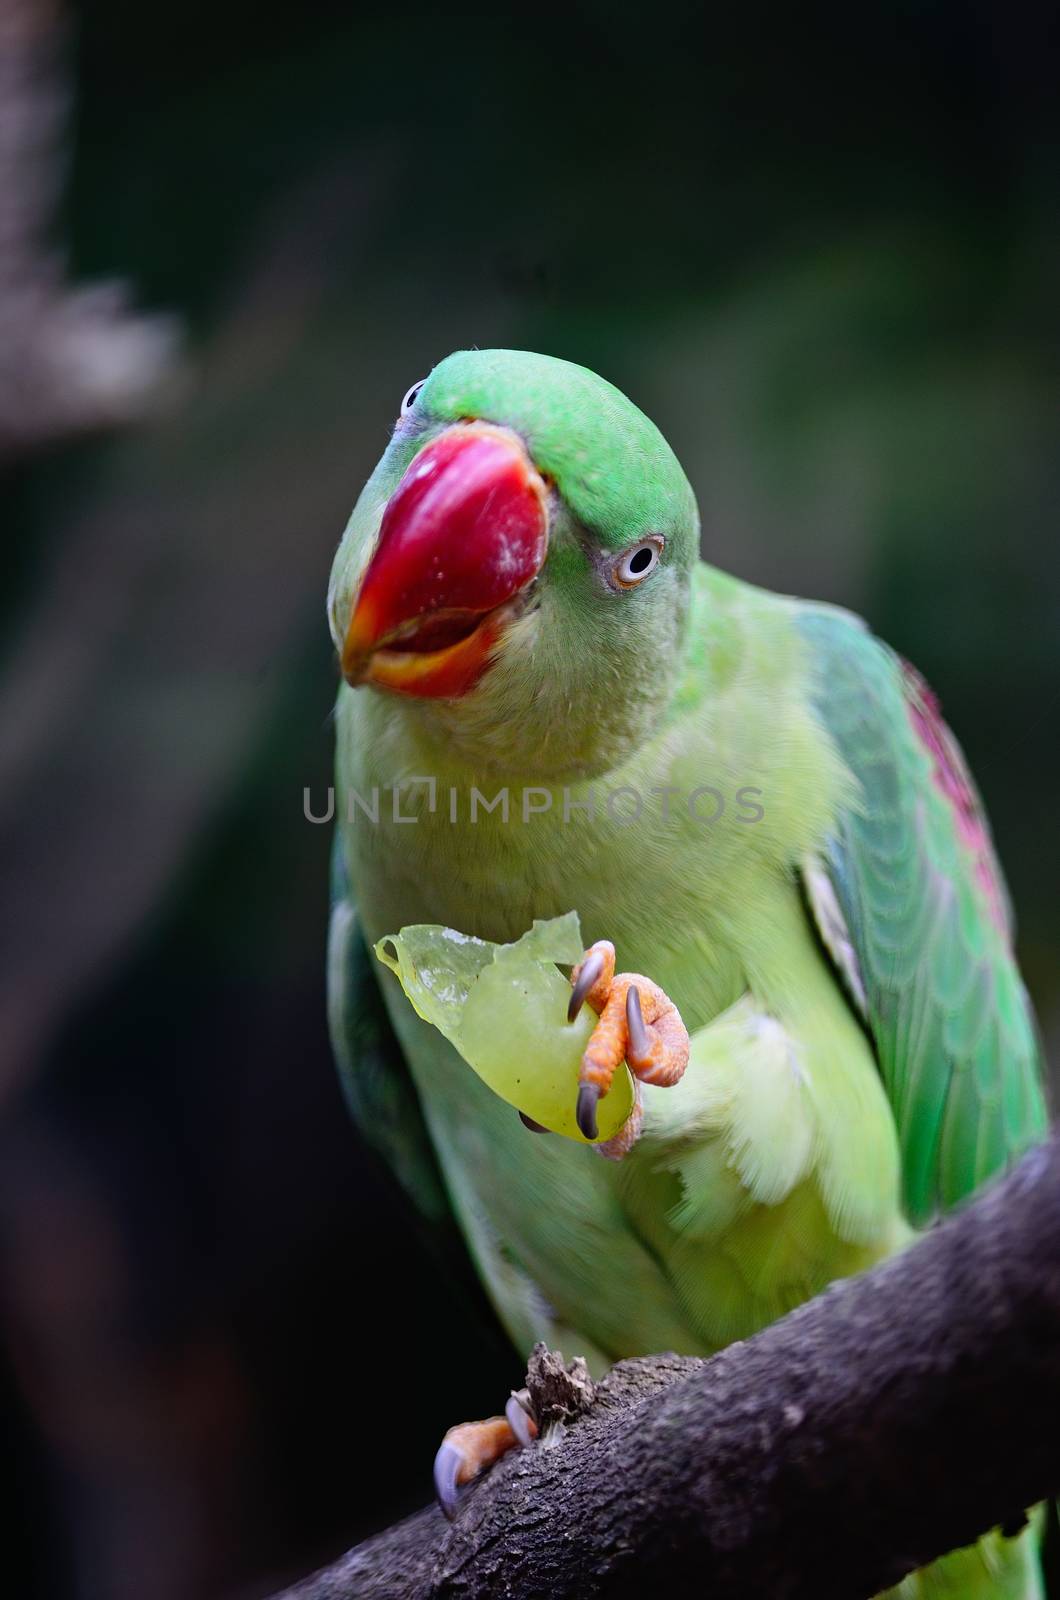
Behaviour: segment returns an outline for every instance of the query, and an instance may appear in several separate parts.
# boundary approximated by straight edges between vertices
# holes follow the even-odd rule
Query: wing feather
[[[327,960],[328,1016],[332,1045],[348,1105],[364,1141],[381,1155],[427,1220],[442,1225],[450,1214],[450,1205],[413,1083],[389,1018],[361,929],[345,865],[341,837],[336,833],[332,861],[332,905]]]
[[[918,1224],[952,1205],[1043,1135],[1047,1125],[1036,1026],[1013,956],[1011,907],[982,806],[961,752],[924,680],[850,615],[822,608],[806,612],[799,622],[813,654],[815,711],[859,785],[859,800],[843,809],[821,856],[808,870],[826,872],[845,927],[839,929],[808,880],[807,897],[833,960],[848,946],[856,966],[837,960],[849,993],[863,987],[865,1017],[898,1127],[907,1211]]]

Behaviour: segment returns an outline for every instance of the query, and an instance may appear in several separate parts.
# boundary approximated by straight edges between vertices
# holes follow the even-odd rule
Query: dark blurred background
[[[90,0],[71,13],[43,0],[0,0],[0,409],[2,524],[0,1295],[4,1591],[31,1600],[238,1600],[265,1594],[428,1497],[431,1451],[449,1422],[496,1409],[522,1364],[427,1254],[409,1210],[348,1125],[326,1043],[323,982],[329,831],[303,820],[302,787],[328,784],[335,680],[323,608],[331,551],[407,387],[453,347],[499,344],[539,349],[589,364],[630,392],[672,439],[702,500],[706,556],[748,579],[849,604],[920,666],[938,690],[986,792],[1020,917],[1020,952],[1053,1060],[1060,1060],[1060,551],[1057,546],[1057,59],[1043,7],[1014,3],[615,6],[596,0],[518,13],[407,4],[356,18],[340,3]],[[127,282],[136,311],[93,284]]]

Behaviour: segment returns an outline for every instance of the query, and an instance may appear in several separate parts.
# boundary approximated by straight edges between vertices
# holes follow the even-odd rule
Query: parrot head
[[[669,694],[678,659],[698,545],[698,516],[691,488],[673,452],[655,425],[614,387],[579,365],[527,352],[488,350],[455,353],[407,392],[389,446],[358,500],[336,556],[327,600],[331,630],[346,681],[418,703],[454,738],[478,743],[481,760],[521,744],[538,771],[586,770],[601,763],[590,752],[606,743],[610,758],[635,745]]]

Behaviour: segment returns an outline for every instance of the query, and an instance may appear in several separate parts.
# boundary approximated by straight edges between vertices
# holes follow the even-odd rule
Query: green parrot
[[[522,1354],[539,1338],[604,1368],[618,1358],[667,1350],[706,1356],[768,1324],[828,1284],[885,1258],[1043,1135],[1047,1121],[1035,1024],[1013,955],[1011,912],[982,807],[960,750],[922,678],[850,612],[757,589],[702,563],[696,498],[662,433],[620,391],[581,366],[525,351],[476,350],[452,354],[406,393],[390,443],[360,496],[334,561],[327,611],[344,678],[337,703],[337,825],[329,963],[329,1021],[348,1096],[361,1127],[439,1228],[451,1208],[498,1315]],[[439,924],[460,937],[512,943],[532,925],[575,910],[588,945],[571,1000],[598,1013],[578,1092],[575,1138],[556,1137],[500,1099],[413,1009],[370,947],[411,924]],[[1041,1596],[1035,1528],[1009,1540],[996,1532],[905,1580],[897,1596]],[[535,1425],[511,1404],[505,1417],[453,1430],[440,1454],[440,1496],[452,1512],[458,1485]],[[596,1115],[624,1058],[637,1085],[627,1122],[604,1140]]]

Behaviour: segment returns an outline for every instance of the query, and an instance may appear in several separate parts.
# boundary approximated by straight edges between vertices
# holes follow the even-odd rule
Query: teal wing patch
[[[426,1219],[438,1223],[450,1216],[450,1205],[412,1079],[388,1017],[369,951],[363,938],[347,874],[340,835],[336,834],[332,860],[332,906],[329,932],[327,981],[329,1031],[346,1098],[364,1140],[383,1157]]]
[[[911,1220],[919,1224],[962,1198],[1043,1135],[1047,1125],[1036,1026],[1012,951],[1009,905],[983,810],[958,746],[924,680],[852,617],[824,609],[805,612],[798,623],[813,653],[816,712],[860,787],[860,801],[842,809],[822,859],[847,931],[864,997],[863,1012],[898,1128],[902,1153],[905,1203]],[[835,950],[835,928],[821,930],[826,946]]]

